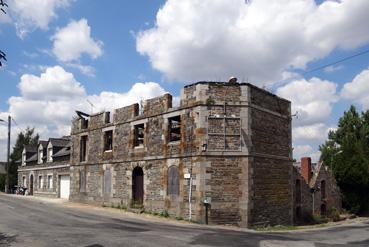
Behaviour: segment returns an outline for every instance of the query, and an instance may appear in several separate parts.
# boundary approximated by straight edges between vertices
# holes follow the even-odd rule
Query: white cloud
[[[94,40],[91,36],[91,29],[86,19],[82,19],[78,21],[71,21],[67,26],[56,31],[56,32],[52,38],[53,42],[53,53],[60,61],[65,62],[69,62],[78,60],[82,54],[86,54],[95,59],[103,54],[102,45],[103,45],[102,41]]]
[[[88,100],[92,103],[97,111],[110,110],[114,109],[134,103],[140,103],[140,101],[145,99],[152,98],[162,95],[166,92],[160,85],[154,82],[147,82],[145,83],[135,83],[129,91],[125,93],[107,92],[102,92],[98,95],[92,95],[88,96]]]
[[[321,152],[316,150],[311,146],[309,145],[297,145],[295,146],[294,147],[293,154],[294,160],[295,158],[298,162],[301,158],[302,157],[311,157],[313,162],[315,162],[319,160]]]
[[[293,120],[295,126],[310,125],[312,124],[325,122],[329,118],[332,108],[332,104],[338,100],[336,93],[337,86],[335,83],[317,78],[312,78],[308,80],[303,79],[290,82],[290,83],[277,89],[277,95],[290,100],[292,103],[292,113],[298,112],[298,118]]]
[[[143,55],[147,55],[153,67],[163,73],[170,79],[184,80],[213,79],[219,78],[226,79],[231,75],[251,80],[256,83],[279,80],[283,72],[291,68],[304,68],[307,62],[324,57],[336,48],[351,49],[369,42],[369,31],[367,23],[369,23],[369,0],[355,0],[325,1],[318,6],[314,0],[284,0],[280,1],[258,0],[251,1],[247,3],[243,0],[168,0],[157,14],[155,27],[137,33],[137,50]]]
[[[342,65],[335,66],[333,65],[331,66],[329,66],[324,69],[324,71],[327,73],[331,73],[342,69],[345,67]]]
[[[339,98],[336,93],[337,86],[335,83],[317,78],[312,78],[308,80],[301,79],[293,81],[277,89],[276,94],[291,101],[292,113],[298,112],[297,117],[292,119],[293,126],[292,135],[295,146],[294,153],[294,158],[298,159],[304,156],[311,156],[314,161],[318,160],[320,155],[318,151],[318,145],[324,142],[327,137],[328,131],[331,129],[327,123],[330,117],[333,105]]]
[[[141,100],[158,96],[166,92],[160,85],[154,82],[136,83],[126,92],[102,92],[96,95],[88,95],[81,83],[77,81],[73,74],[66,71],[60,66],[48,67],[44,72],[39,75],[25,74],[21,77],[18,87],[20,91],[20,96],[8,98],[9,108],[8,112],[0,112],[0,119],[6,119],[9,114],[15,119],[19,125],[17,128],[13,128],[13,142],[19,129],[24,129],[28,126],[35,127],[41,138],[56,137],[70,134],[70,122],[76,110],[81,110],[86,112],[90,112],[90,107],[87,101],[88,98],[95,106],[94,112],[100,111],[105,109],[109,110],[125,106],[133,103],[137,103]],[[6,125],[0,124],[0,150],[6,150]],[[0,152],[0,160],[5,159],[5,152]]]
[[[328,131],[329,133],[330,128],[327,127],[325,123],[316,123],[316,124],[301,126],[294,128],[293,129],[293,138],[296,140],[307,140],[307,141],[311,140],[315,140],[324,141],[327,137]]]
[[[95,76],[95,70],[92,66],[79,64],[80,63],[67,63],[66,66],[77,69],[83,74],[88,76],[93,77]]]
[[[344,98],[352,100],[360,103],[365,110],[369,108],[369,69],[365,69],[367,70],[364,70],[355,77],[351,82],[344,84],[344,86],[341,91],[341,96]]]
[[[17,32],[17,35],[23,39],[28,33],[33,31],[38,28],[44,30],[48,29],[49,22],[57,17],[56,10],[59,8],[64,8],[70,5],[71,0],[10,0],[9,3],[9,8],[11,16],[13,17]]]
[[[45,72],[38,76],[27,74],[22,75],[20,82],[18,86],[23,98],[27,100],[45,100],[56,101],[62,99],[67,99],[79,97],[83,96],[85,92],[84,88],[79,84],[71,73],[67,72],[60,66],[56,66],[47,68]]]

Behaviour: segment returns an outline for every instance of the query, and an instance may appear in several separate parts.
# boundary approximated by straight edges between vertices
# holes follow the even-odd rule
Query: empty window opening
[[[110,112],[105,112],[105,122],[106,124],[114,122],[113,121],[113,114]]]
[[[325,199],[326,197],[326,184],[325,180],[322,180],[321,183],[321,199]]]
[[[172,166],[168,168],[168,185],[167,194],[170,195],[179,195],[179,171],[177,167],[176,166]]]
[[[300,179],[296,179],[295,186],[295,194],[296,192],[295,197],[296,195],[295,202],[297,203],[301,203],[301,181]]]
[[[81,136],[80,143],[80,160],[81,162],[86,161],[87,151],[88,140],[88,136]]]
[[[88,121],[89,123],[88,119],[82,118],[80,119],[81,123],[81,129],[87,129],[88,127]]]
[[[39,185],[39,189],[42,189],[43,187],[43,181],[42,176],[39,176],[39,182],[38,180],[39,184],[37,185]]]
[[[134,146],[143,146],[144,144],[144,124],[138,124],[140,125],[136,125],[134,128],[135,139]]]
[[[83,170],[79,172],[80,179],[79,180],[80,192],[86,192],[86,175],[85,170]]]
[[[178,141],[182,140],[181,139],[181,118],[180,116],[176,116],[168,119],[169,129],[169,142]]]
[[[53,182],[52,175],[48,175],[47,178],[47,187],[48,189],[52,189],[53,187]]]
[[[105,131],[104,134],[104,151],[111,151],[113,148],[113,131],[111,130],[109,131]]]

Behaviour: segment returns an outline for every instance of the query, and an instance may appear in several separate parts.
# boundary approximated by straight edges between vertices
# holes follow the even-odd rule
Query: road
[[[29,197],[4,195],[0,193],[0,246],[51,246],[55,247],[60,246],[106,247],[111,246],[151,246],[155,247],[172,246],[255,246],[265,247],[288,246],[294,247],[305,246],[315,246],[319,247],[334,246],[369,246],[369,221],[326,229],[280,233],[262,233],[249,230],[205,226],[192,224],[188,224],[156,218],[124,213],[118,210],[98,208],[69,203],[54,203]]]

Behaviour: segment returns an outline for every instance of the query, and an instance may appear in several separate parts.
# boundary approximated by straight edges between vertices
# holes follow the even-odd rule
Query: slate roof
[[[51,142],[52,146],[55,147],[64,147],[68,145],[70,141],[69,139],[65,138],[51,138],[50,137],[49,142]]]
[[[52,157],[60,157],[70,155],[71,151],[71,143],[68,143],[67,146],[66,146],[53,155]]]
[[[30,157],[30,158],[26,160],[26,162],[37,161],[38,160],[37,155],[37,153],[35,153],[35,154]]]
[[[46,148],[48,143],[48,141],[42,140],[40,140],[38,144],[42,144],[43,148]]]
[[[33,153],[37,152],[37,146],[27,145],[25,147],[26,152],[30,152]]]

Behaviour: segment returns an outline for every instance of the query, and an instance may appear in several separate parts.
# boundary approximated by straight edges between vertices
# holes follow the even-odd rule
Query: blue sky
[[[226,80],[232,75],[272,91],[292,101],[293,111],[299,111],[298,118],[293,120],[293,144],[295,157],[310,155],[316,160],[319,156],[317,148],[324,140],[328,130],[335,127],[339,116],[352,104],[365,111],[369,106],[369,53],[340,64],[308,74],[304,72],[369,49],[369,2],[365,0],[352,1],[348,0],[327,1],[299,0],[270,1],[264,0],[245,1],[241,0],[189,0],[111,1],[107,2],[80,0],[8,0],[7,15],[0,14],[0,49],[6,52],[8,60],[0,71],[0,118],[4,119],[10,113],[17,122],[14,134],[27,126],[34,126],[43,138],[68,134],[70,120],[74,109],[91,110],[86,98],[94,104],[95,110],[116,108],[146,98],[157,96],[167,91],[178,97],[184,84],[200,80]],[[6,127],[0,124],[0,146],[4,147],[6,140]],[[5,158],[5,152],[0,152],[0,159]]]

